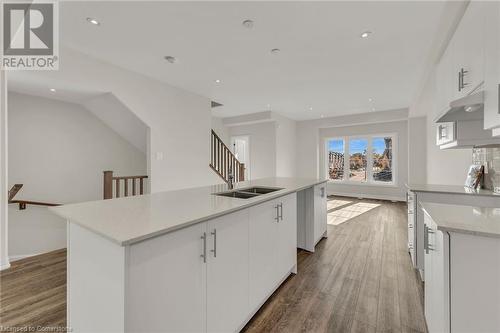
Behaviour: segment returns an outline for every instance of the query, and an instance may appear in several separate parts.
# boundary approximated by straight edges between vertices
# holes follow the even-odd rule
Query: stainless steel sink
[[[215,193],[214,194],[214,195],[221,196],[230,197],[234,198],[247,199],[255,197],[259,195],[271,193],[283,189],[281,188],[276,188],[259,186],[255,186],[255,187],[244,188],[230,191]]]
[[[281,188],[276,188],[259,186],[255,186],[255,187],[246,188],[238,189],[238,191],[242,192],[251,193],[262,194],[266,194],[274,192],[283,189]]]
[[[214,195],[221,196],[230,197],[234,198],[247,199],[252,198],[258,196],[258,194],[245,192],[235,191],[228,191],[230,192],[226,192],[214,193]]]

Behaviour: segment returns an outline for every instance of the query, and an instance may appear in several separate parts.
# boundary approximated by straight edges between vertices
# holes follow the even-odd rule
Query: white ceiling
[[[231,116],[262,111],[269,108],[295,119],[306,119],[348,114],[408,107],[415,93],[445,2],[427,1],[360,2],[356,1],[340,2],[142,2],[60,2],[60,34],[62,43],[92,56],[147,75],[208,97],[225,105],[212,111],[219,116]],[[255,23],[253,30],[245,29],[240,22],[251,18]],[[175,56],[180,61],[172,65],[162,58],[166,55]],[[94,26],[85,21],[88,16],[101,21],[101,26]],[[359,35],[367,29],[374,32],[368,39],[362,39]],[[281,52],[276,55],[270,53],[271,48],[280,48]],[[220,84],[214,83],[215,78],[222,80]]]

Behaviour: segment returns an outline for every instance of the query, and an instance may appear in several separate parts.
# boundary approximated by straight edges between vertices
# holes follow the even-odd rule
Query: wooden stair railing
[[[9,190],[8,197],[8,204],[12,204],[14,203],[19,205],[19,209],[21,210],[25,210],[27,205],[50,206],[58,206],[61,204],[42,202],[26,200],[13,200],[16,195],[21,189],[23,186],[23,184],[16,184]]]
[[[215,132],[212,129],[211,134],[211,161],[209,165],[227,184],[229,181],[229,176],[231,170],[234,177],[234,182],[244,181],[245,179],[244,172],[245,174],[245,165],[238,160]]]
[[[129,182],[131,183],[132,191],[132,196],[137,195],[137,181],[139,186],[138,193],[140,195],[144,194],[144,179],[148,178],[148,175],[134,176],[113,176],[113,171],[104,171],[103,194],[103,199],[111,199],[114,197],[118,199],[121,195],[121,186],[122,180],[124,185],[123,190],[123,194],[125,197],[129,196]],[[115,190],[114,193],[115,195],[113,196],[113,186]]]

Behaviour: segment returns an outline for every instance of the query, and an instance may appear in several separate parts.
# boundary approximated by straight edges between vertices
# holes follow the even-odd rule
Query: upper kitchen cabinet
[[[484,35],[485,41],[484,64],[485,68],[484,89],[484,129],[490,129],[500,127],[500,98],[499,94],[500,86],[500,2],[493,1],[483,3],[485,9],[484,22]],[[496,130],[493,133],[495,136],[497,131],[500,136],[500,131]]]
[[[452,61],[453,73],[455,77],[452,101],[464,97],[477,89],[484,81],[484,2],[480,1],[471,1],[458,26],[453,38],[453,57]]]
[[[436,93],[435,108],[436,106],[436,118],[438,118],[450,109],[450,102],[466,96],[478,90],[478,87],[482,85],[484,81],[484,13],[485,8],[483,2],[472,1],[468,6],[456,30],[438,64],[435,71]]]

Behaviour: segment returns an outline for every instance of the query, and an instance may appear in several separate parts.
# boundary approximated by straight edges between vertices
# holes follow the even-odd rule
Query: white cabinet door
[[[458,76],[453,69],[452,58],[453,40],[451,40],[435,69],[435,110],[434,119],[445,113],[449,108],[449,104],[452,99],[453,91],[458,89]]]
[[[446,122],[444,123],[440,123],[436,124],[436,145],[441,145],[452,142],[456,139],[456,129],[455,122]]]
[[[207,251],[208,255],[207,262],[207,332],[234,332],[238,330],[249,314],[249,271],[249,249],[248,244],[249,210],[247,209],[207,221]]]
[[[484,54],[485,70],[484,97],[484,128],[488,129],[500,127],[500,39],[500,2],[496,1],[492,1],[483,3],[484,9],[484,20],[485,50]]]
[[[483,1],[471,1],[468,6],[461,20],[453,37],[455,45],[454,53],[454,71],[457,77],[462,71],[461,85],[459,89],[456,89],[453,99],[461,98],[467,95],[477,88],[484,80],[484,29]]]
[[[439,231],[429,215],[425,214],[425,239],[424,243],[425,255],[425,315],[429,333],[441,333],[450,332],[449,323],[449,258],[449,251],[448,236],[445,237],[441,231]]]
[[[276,282],[276,278],[275,255],[278,229],[278,207],[279,201],[272,200],[250,208],[249,221],[249,271],[250,307],[252,310],[258,308],[269,295]]]
[[[129,251],[126,298],[126,332],[204,332],[206,325],[206,266],[202,257],[204,250],[204,242],[201,237],[206,233],[206,223],[200,223],[193,226],[171,233],[131,245]]]
[[[276,257],[276,281],[281,281],[288,272],[296,265],[297,255],[297,218],[296,193],[280,198],[280,219],[278,223],[278,227]]]
[[[327,229],[327,203],[326,184],[321,184],[314,186],[314,245],[322,238],[325,233]]]

